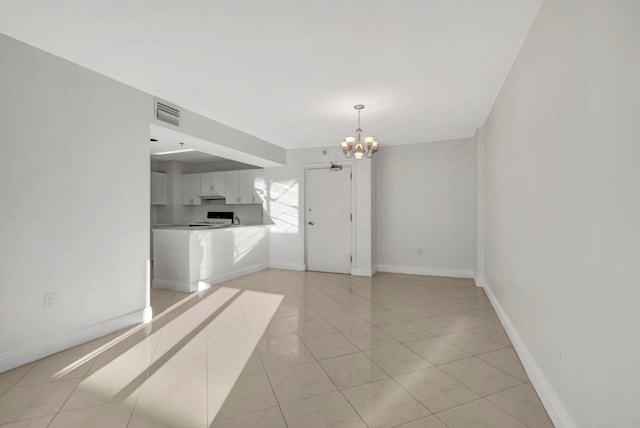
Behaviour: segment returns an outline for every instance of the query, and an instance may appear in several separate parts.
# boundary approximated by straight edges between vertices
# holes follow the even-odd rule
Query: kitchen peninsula
[[[260,225],[186,226],[155,227],[153,231],[154,276],[152,286],[184,292],[193,292],[221,282],[264,269],[268,267],[268,225]]]
[[[152,163],[151,198],[151,235],[152,287],[184,292],[194,292],[218,283],[267,268],[269,255],[269,232],[267,224],[271,222],[263,207],[264,179],[261,169],[243,169],[248,166],[231,161],[198,162],[194,163],[173,160],[160,162],[156,160]],[[207,160],[210,155],[196,152],[187,152],[193,160]],[[154,156],[164,158],[168,156]]]

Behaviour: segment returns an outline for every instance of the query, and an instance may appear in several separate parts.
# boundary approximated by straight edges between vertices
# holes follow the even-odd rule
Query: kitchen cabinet
[[[226,177],[226,172],[210,172],[200,174],[200,189],[199,196],[204,196],[208,197],[215,196],[225,197]]]
[[[182,205],[201,205],[201,199],[199,195],[201,188],[201,174],[182,174]]]
[[[263,202],[259,195],[256,192],[256,180],[261,177],[261,170],[239,170],[235,171],[226,171],[226,204],[254,204]]]
[[[151,199],[151,205],[167,205],[167,181],[166,174],[161,172],[151,172]]]

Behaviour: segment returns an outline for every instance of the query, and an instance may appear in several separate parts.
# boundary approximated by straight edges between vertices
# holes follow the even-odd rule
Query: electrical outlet
[[[560,335],[557,333],[556,332],[554,339],[554,345],[556,353],[558,357],[558,358],[562,358],[562,341]]]
[[[43,297],[44,308],[46,309],[50,308],[54,306],[56,302],[56,293],[45,293]]]

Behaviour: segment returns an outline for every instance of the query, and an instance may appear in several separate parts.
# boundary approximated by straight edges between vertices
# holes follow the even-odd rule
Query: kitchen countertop
[[[177,230],[196,231],[205,230],[224,229],[235,228],[265,226],[271,226],[268,224],[247,224],[219,225],[206,225],[190,226],[186,224],[175,225],[169,224],[155,224],[157,225],[152,225],[152,229],[163,230]]]

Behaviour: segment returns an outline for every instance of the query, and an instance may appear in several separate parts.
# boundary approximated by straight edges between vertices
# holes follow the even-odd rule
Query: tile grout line
[[[60,406],[49,423],[47,424],[47,428],[49,427],[58,416],[63,408],[85,379],[89,377],[89,373],[90,371],[96,363],[98,359],[93,359],[92,363],[84,375],[83,375],[78,383]],[[47,383],[53,383],[52,381]]]
[[[142,390],[143,385],[141,385],[139,390],[133,403],[132,407],[126,427],[128,428],[132,421]],[[158,339],[156,344],[151,355],[150,359],[153,360],[156,353],[162,337],[166,332],[162,329],[158,332],[159,334]],[[148,378],[148,373],[145,379],[145,383]],[[154,322],[152,318],[151,324]],[[181,300],[184,302],[186,299]],[[181,305],[175,306],[180,307]]]
[[[490,395],[483,397],[484,398],[492,404],[505,412],[521,422],[525,425],[530,428],[529,424],[522,420],[517,416],[511,413],[511,412],[504,408],[500,405],[488,399],[491,395],[496,395],[496,394],[520,387],[528,383],[524,383],[522,384],[516,385],[510,388],[508,388]],[[535,393],[535,388],[534,391]],[[537,397],[537,392],[536,395]],[[545,412],[546,414],[546,409]]]
[[[260,339],[256,345],[256,351],[263,371],[268,381],[274,398],[281,415],[286,427],[288,428],[288,423],[285,417],[280,401],[277,396],[274,389],[272,381],[262,357],[261,353],[259,349],[257,349],[258,344],[264,335],[264,332],[263,335]]]
[[[358,416],[365,426],[369,427],[369,424],[367,424],[362,415],[357,410],[349,400],[344,393],[338,386],[326,370],[322,365],[319,360],[316,359],[316,362],[321,369],[325,374],[329,380],[340,394],[353,410],[357,416]],[[354,355],[352,354],[346,354],[349,355]],[[315,354],[314,357],[315,359]]]
[[[213,418],[210,422],[209,417],[209,382],[209,349],[208,342],[209,340],[207,332],[207,328],[204,329],[205,353],[204,351],[205,357],[205,362],[206,384],[206,400],[205,398],[206,405],[205,414],[206,414],[207,428],[213,424]]]
[[[526,383],[531,384],[530,380],[528,376],[524,370],[524,368],[523,367],[523,371],[527,377],[528,378],[524,379],[524,380],[508,372],[502,368],[492,363],[481,358],[480,355],[483,355],[507,349],[515,349],[512,347],[506,347],[508,348],[503,348],[492,351],[487,352],[485,353],[472,355],[475,357],[479,359],[485,363],[493,367],[514,378],[520,380],[524,383]],[[516,355],[516,358],[518,358],[518,362],[520,362],[518,357]]]
[[[264,287],[264,290],[283,293],[285,298],[292,300],[294,308],[298,305],[298,311],[300,311],[299,303],[317,313],[319,319],[324,321],[331,325],[336,331],[332,333],[323,334],[317,336],[307,337],[307,340],[334,334],[344,338],[358,349],[357,351],[323,358],[323,360],[351,355],[359,353],[363,354],[366,358],[370,359],[366,352],[381,348],[380,346],[366,350],[361,349],[342,331],[335,328],[328,319],[343,316],[356,316],[366,321],[368,321],[360,315],[367,312],[356,312],[357,308],[355,297],[360,298],[379,308],[375,310],[369,311],[369,313],[379,310],[391,313],[402,320],[378,325],[372,324],[371,328],[379,329],[384,331],[383,327],[403,323],[410,323],[414,325],[416,320],[408,320],[392,311],[396,309],[416,307],[421,304],[411,305],[410,294],[412,287],[421,286],[425,284],[402,283],[386,290],[381,291],[387,283],[372,284],[372,283],[367,284],[363,283],[363,288],[355,285],[359,284],[351,278],[348,286],[342,281],[342,277],[320,275],[313,284],[300,283],[299,278],[306,278],[299,275],[294,278],[297,281],[291,286],[285,285],[289,278],[284,276],[282,280],[276,275],[278,284],[273,284],[269,281],[268,287]],[[467,357],[456,360],[448,361],[437,365],[432,363],[412,349],[407,346],[407,343],[417,342],[425,339],[419,339],[406,342],[402,342],[391,336],[396,344],[389,346],[395,346],[400,345],[411,352],[429,363],[434,367],[438,368],[443,365],[462,360],[474,357],[508,376],[520,381],[520,383],[501,390],[482,395],[477,399],[445,409],[440,412],[470,403],[484,399],[513,417],[513,415],[498,405],[490,401],[487,397],[528,384],[528,379],[524,381],[520,378],[512,375],[491,363],[484,360],[478,356],[489,353],[512,348],[512,346],[504,345],[473,331],[473,330],[500,325],[502,329],[504,329],[499,322],[483,325],[475,325],[471,327],[463,326],[454,322],[450,321],[445,316],[452,318],[457,314],[462,317],[468,312],[473,318],[473,312],[482,312],[485,308],[475,308],[458,310],[443,314],[437,314],[417,319],[438,318],[456,325],[461,328],[460,332],[469,332],[481,340],[498,345],[502,345],[502,347],[497,349],[481,353],[472,353]],[[323,295],[317,297],[328,297],[350,312],[348,314],[329,317],[318,312],[313,305],[309,304],[304,298],[304,290],[321,290]],[[310,398],[331,394],[334,392],[340,392],[342,397],[348,402],[350,406],[365,424],[364,420],[360,414],[346,397],[342,389],[338,387],[335,381],[329,376],[327,371],[320,362],[315,353],[309,350],[311,356],[313,360],[321,369],[336,389],[335,391],[310,397],[292,401],[293,403]],[[276,395],[269,373],[265,366],[263,358],[260,352],[256,349],[263,371],[269,382],[270,388],[283,420],[286,426],[289,425],[284,416],[282,404]],[[447,298],[435,301],[452,302],[459,301],[461,305],[464,300],[473,301],[474,297],[479,301],[481,297],[486,299],[485,295],[478,294],[469,296],[445,296]],[[384,369],[380,367],[374,361],[370,361],[389,377],[385,380],[393,379],[395,384],[405,391],[426,409],[436,418],[441,421],[439,417],[401,385]],[[50,425],[73,395],[74,395],[81,384],[88,376],[85,374],[64,402],[58,411],[54,414],[52,419],[48,425]],[[382,302],[386,305],[385,300],[392,299],[402,302],[402,305],[397,305],[390,300],[392,307],[385,307],[377,305],[374,301],[366,298],[367,295],[375,295],[378,297],[378,302]],[[38,366],[36,364],[10,386],[0,397],[15,388],[17,383]],[[461,349],[456,345],[442,338],[442,336],[459,332],[457,331],[452,333],[446,333],[442,335],[435,335],[427,339],[440,339],[457,349]],[[451,285],[451,292],[458,292],[463,295],[463,290],[467,289],[467,285]],[[330,291],[339,291],[330,293],[314,287],[321,287],[323,281],[329,281],[331,285]],[[303,346],[308,347],[305,341],[296,330],[291,332]],[[128,425],[130,424],[138,402],[139,393],[130,412]],[[208,343],[205,336],[205,346],[206,368],[207,374],[209,369],[208,360]],[[297,362],[294,364],[285,366],[279,369],[298,366],[309,362]],[[403,292],[401,297],[394,296],[389,290],[395,290]],[[338,298],[345,302],[346,296],[352,296],[351,304],[342,303]],[[453,378],[461,384],[475,392],[475,390],[456,378]],[[427,293],[413,293],[418,296],[428,299]],[[358,385],[352,385],[345,389],[355,387],[378,381],[371,381]],[[415,326],[432,335],[430,331],[418,325]],[[208,404],[209,398],[209,386],[207,381],[207,387],[206,391]],[[102,403],[94,406],[85,407],[81,409],[96,407],[107,403]],[[207,407],[206,415],[208,424],[209,414],[209,408]],[[241,288],[253,289],[250,286],[246,286],[243,283]],[[445,292],[443,287],[434,287],[434,290],[442,290]],[[410,374],[424,369],[410,371],[405,374]],[[304,325],[307,321],[305,317],[300,321]],[[152,355],[156,354],[158,345],[157,343]],[[495,317],[495,312],[490,304],[487,309],[491,308],[493,314]],[[284,322],[288,324],[287,317],[283,316]],[[412,421],[405,421],[400,424],[408,423]],[[478,315],[478,319],[482,319],[482,315]],[[95,365],[97,361],[94,361],[91,367]],[[283,291],[280,291],[279,287],[283,287]],[[325,305],[319,305],[318,307],[327,306]],[[252,412],[246,412],[242,414],[247,414]],[[449,373],[442,371],[450,376]],[[299,293],[302,288],[303,292]]]
[[[41,360],[38,360],[38,362],[32,362],[33,366],[30,368],[21,376],[12,383],[6,391],[1,394],[0,393],[0,398],[1,398],[10,391],[14,388],[15,388],[18,382],[19,382],[25,377],[33,370],[34,370]],[[15,368],[16,369],[20,367]]]

